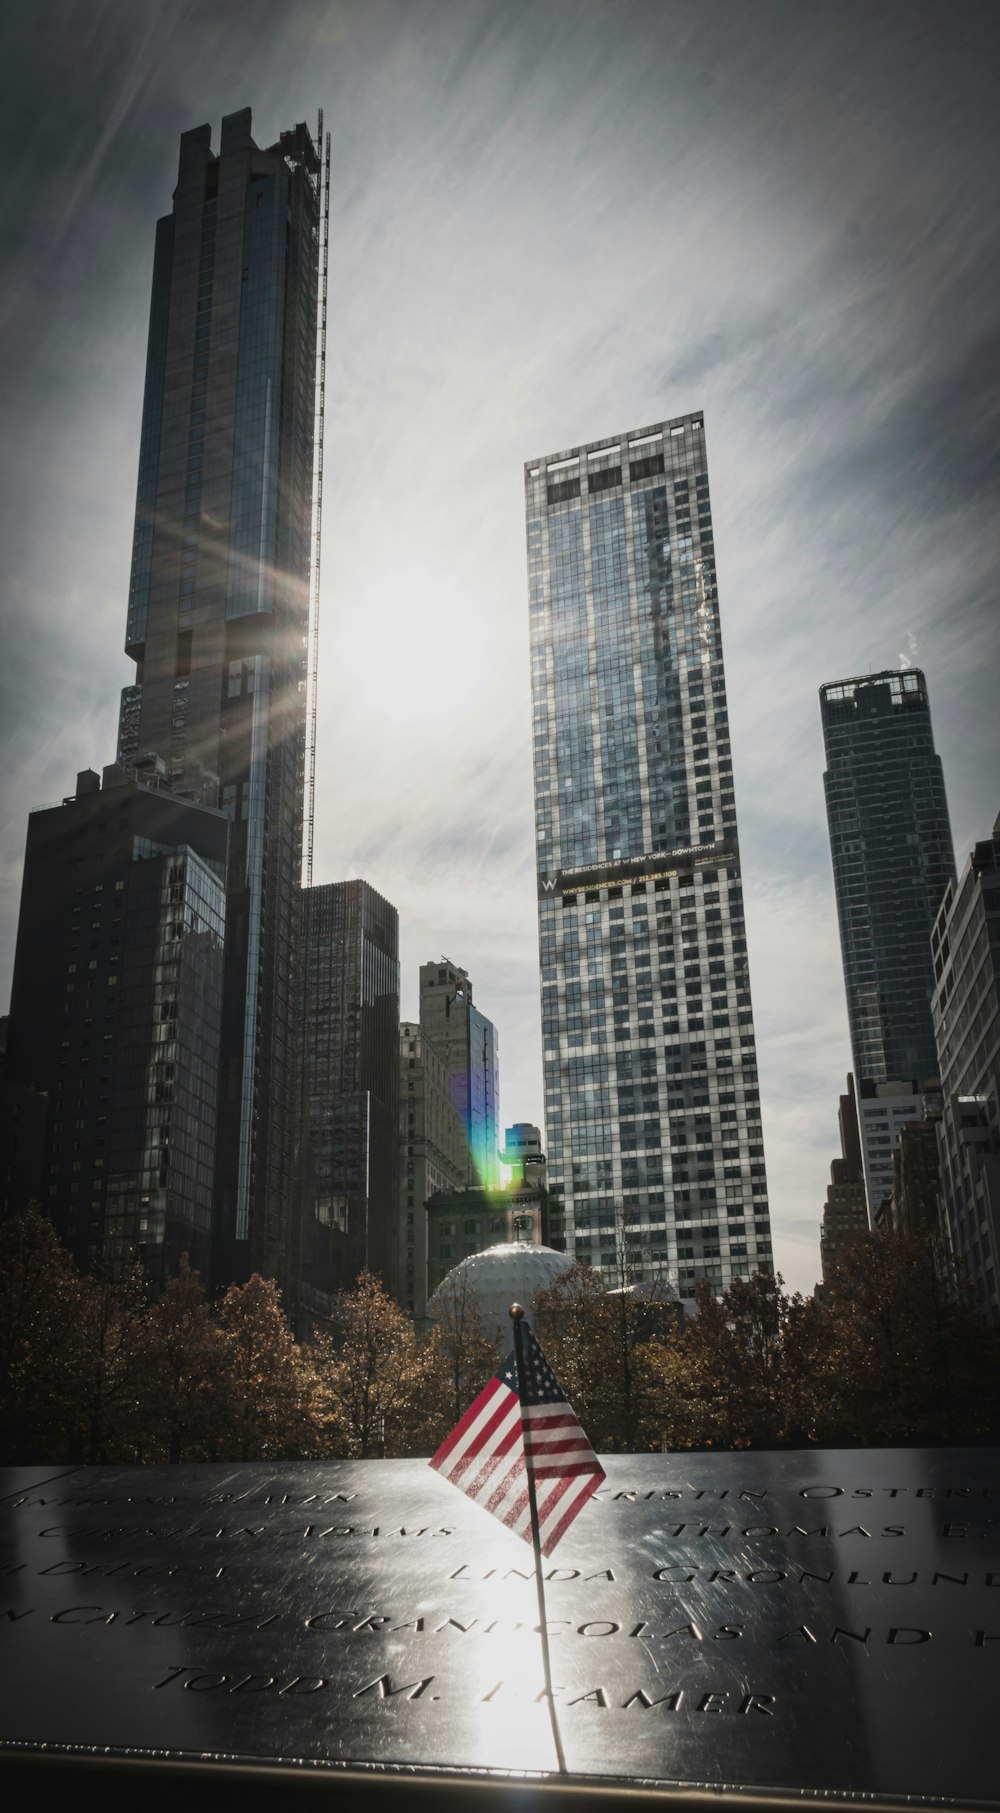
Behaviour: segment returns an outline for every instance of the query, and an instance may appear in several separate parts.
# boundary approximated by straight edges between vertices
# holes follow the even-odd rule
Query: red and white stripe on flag
[[[430,1461],[433,1468],[526,1541],[532,1540],[521,1405],[517,1394],[514,1355],[491,1380]],[[524,1429],[533,1464],[542,1553],[548,1557],[606,1475],[567,1400],[556,1402],[528,1402],[524,1407]]]

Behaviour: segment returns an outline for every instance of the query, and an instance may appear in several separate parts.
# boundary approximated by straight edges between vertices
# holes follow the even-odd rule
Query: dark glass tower
[[[703,422],[694,414],[535,461],[525,468],[530,598],[534,755],[543,1037],[551,1240],[615,1276],[623,1238],[630,1272],[670,1271],[685,1296],[702,1277],[721,1290],[732,1277],[770,1266],[771,1246]]]
[[[893,1078],[922,1082],[939,1074],[930,1003],[934,980],[931,951],[931,929],[946,888],[956,875],[942,767],[934,748],[926,683],[920,670],[910,669],[835,682],[819,689],[827,768],[824,779],[855,1078],[881,1083]]]
[[[938,1200],[952,1249],[974,1291],[979,1312],[1000,1325],[1000,815],[989,838],[977,843],[958,882],[947,887],[935,924],[932,945],[936,983],[933,1007],[944,1106],[937,1139],[940,1163]]]
[[[157,227],[126,649],[136,664],[135,683],[123,693],[118,760],[140,776],[158,756],[174,793],[222,807],[230,821],[219,1126],[215,1186],[215,1274],[218,1282],[260,1270],[293,1291],[298,1262],[293,1181],[297,1100],[292,1016],[302,848],[306,649],[312,526],[320,164],[308,130],[301,124],[264,150],[253,142],[249,109],[224,118],[218,155],[207,126],[183,134],[172,212]]]
[[[156,1286],[177,1269],[182,1252],[204,1273],[210,1267],[226,912],[225,881],[229,826],[223,813],[130,781],[110,767],[103,779],[88,769],[79,774],[75,796],[29,817],[8,1042],[6,1083],[47,1106],[31,1168],[20,1166],[21,1195],[0,1193],[0,1210],[22,1208],[28,1195],[38,1198],[81,1267],[99,1264],[121,1275],[139,1256]],[[11,1145],[9,1128],[0,1131],[0,1172]]]
[[[301,1299],[306,1314],[329,1317],[335,1292],[349,1288],[364,1268],[378,1273],[390,1291],[396,1289],[398,1254],[398,1169],[399,1010],[398,915],[396,909],[362,879],[306,889],[304,900],[305,945],[303,967],[303,1056],[308,1188]]]

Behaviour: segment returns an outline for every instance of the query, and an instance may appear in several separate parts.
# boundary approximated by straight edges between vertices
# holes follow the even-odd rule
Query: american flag
[[[542,1554],[549,1555],[604,1478],[604,1472],[535,1337],[525,1323],[523,1327],[524,1399],[519,1402],[515,1354],[508,1358],[432,1458],[430,1465],[527,1542],[532,1540],[525,1449],[527,1444],[535,1481]]]

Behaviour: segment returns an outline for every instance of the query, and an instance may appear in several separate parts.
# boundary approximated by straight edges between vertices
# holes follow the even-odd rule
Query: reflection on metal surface
[[[481,1777],[470,1805],[522,1771],[555,1790],[551,1732],[544,1702],[531,1555],[418,1462],[11,1472],[3,1477],[0,1734],[6,1764],[104,1751],[237,1767],[294,1764],[304,1784],[326,1768],[357,1770],[373,1792],[387,1780],[468,1795],[470,1770]],[[818,1795],[837,1805],[856,1797],[1000,1806],[991,1734],[1000,1683],[999,1474],[992,1451],[944,1451],[612,1457],[606,1483],[545,1569],[554,1687],[572,1787],[663,1784],[692,1806],[703,1792],[753,1805]]]

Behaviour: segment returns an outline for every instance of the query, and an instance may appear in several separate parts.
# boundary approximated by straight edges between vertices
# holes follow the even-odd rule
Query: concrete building
[[[302,1048],[305,1158],[308,1178],[303,1236],[302,1307],[310,1317],[329,1317],[336,1292],[351,1288],[362,1269],[377,1273],[391,1292],[397,1285],[397,1135],[399,1087],[399,996],[398,915],[395,908],[362,879],[317,886],[303,891]]]
[[[873,1228],[889,1229],[892,1224],[893,1165],[902,1130],[908,1125],[936,1118],[940,1111],[940,1091],[934,1079],[924,1086],[918,1079],[889,1079],[880,1083],[864,1078],[858,1091],[859,1121],[869,1222]]]
[[[715,1290],[772,1263],[770,1229],[703,418],[693,414],[530,461],[525,469],[544,1078],[552,1244],[616,1277],[616,1215],[623,1211],[630,1240],[654,1275],[669,1271],[686,1297],[706,1277]]]
[[[838,1116],[842,1156],[831,1163],[831,1180],[828,1186],[822,1220],[820,1247],[823,1285],[831,1284],[836,1266],[843,1255],[868,1228],[868,1222],[863,1161],[854,1078],[851,1074],[847,1079],[847,1093],[840,1096]]]
[[[183,1252],[202,1273],[209,1269],[217,1134],[229,821],[224,813],[180,798],[155,782],[166,777],[148,769],[144,785],[112,768],[78,775],[75,795],[29,817],[5,1067],[6,1121],[2,1162],[6,1210],[18,1210],[28,1196],[37,1196],[80,1266],[99,1263],[121,1273],[138,1256],[155,1284],[174,1271]],[[16,1142],[23,1101],[47,1104],[47,1114],[35,1114],[28,1148]]]
[[[318,255],[321,203],[320,159],[306,126],[300,124],[263,149],[252,138],[250,110],[225,117],[216,153],[208,125],[183,133],[172,212],[157,223],[126,645],[136,673],[122,700],[118,761],[130,772],[158,757],[174,794],[219,805],[230,821],[220,1090],[214,1209],[214,1276],[218,1284],[257,1271],[279,1279],[294,1314],[299,1236],[295,1183],[299,1086],[294,1011],[303,834],[303,786],[316,394]]]
[[[463,1189],[468,1183],[468,1143],[465,1125],[450,1095],[447,1065],[417,1023],[402,1022],[399,1032],[399,1143],[398,1300],[419,1323],[426,1318],[428,1258],[427,1247],[428,1218],[423,1205],[437,1193]]]
[[[472,982],[466,971],[443,957],[438,963],[428,962],[420,967],[420,1027],[446,1066],[450,1096],[467,1134],[467,1182],[470,1187],[497,1188],[500,1182],[498,1147],[499,1093],[499,1055],[496,1028],[474,1004]]]
[[[908,668],[834,682],[819,689],[827,768],[824,779],[854,1070],[858,1082],[888,1083],[892,1078],[916,1078],[922,1084],[938,1074],[930,1001],[934,981],[930,953],[930,930],[946,887],[955,880],[955,867],[942,768],[934,747],[926,682],[921,671]]]
[[[1000,816],[990,838],[976,844],[959,881],[947,889],[933,931],[934,994],[933,1010],[942,1084],[942,1112],[939,1135],[940,1197],[943,1224],[960,1267],[970,1280],[980,1312],[994,1322],[1000,1321]]]
[[[937,1233],[939,1225],[938,1200],[939,1183],[938,1134],[941,1112],[936,1104],[937,1111],[927,1115],[923,1120],[906,1123],[900,1129],[897,1147],[893,1155],[893,1175],[890,1217],[893,1234],[902,1237]]]
[[[542,1146],[542,1136],[540,1128],[530,1123],[516,1123],[505,1129],[504,1146],[500,1154],[502,1163],[511,1171],[510,1186],[516,1188],[538,1184],[544,1185],[546,1177],[546,1161]]]

